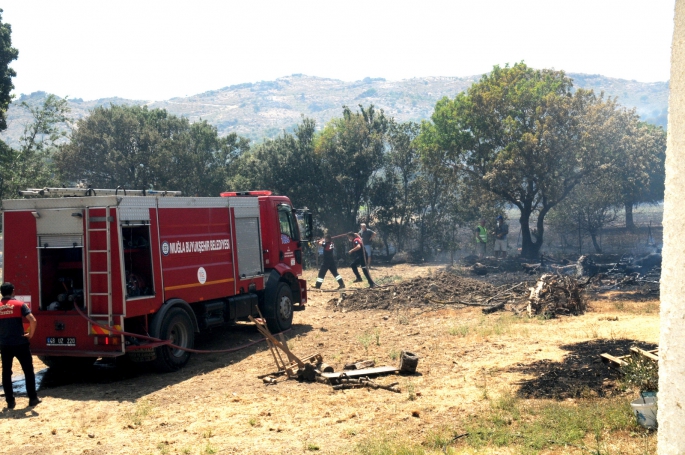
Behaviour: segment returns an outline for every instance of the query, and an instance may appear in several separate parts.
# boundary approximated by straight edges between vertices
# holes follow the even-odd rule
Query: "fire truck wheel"
[[[275,333],[289,329],[292,325],[293,313],[293,301],[292,292],[288,284],[282,282],[278,284],[275,302],[275,312],[269,312],[276,315],[274,318],[267,318],[267,323],[269,330]]]
[[[187,312],[180,308],[172,308],[165,316],[161,324],[160,331],[157,337],[163,340],[170,340],[172,344],[181,347],[191,349],[194,347],[194,335],[193,324]],[[155,362],[158,369],[165,372],[175,371],[183,367],[189,360],[191,353],[184,350],[167,346],[156,347],[157,358]]]

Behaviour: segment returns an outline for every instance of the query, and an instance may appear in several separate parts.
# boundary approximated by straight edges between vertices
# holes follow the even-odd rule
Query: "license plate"
[[[54,346],[75,347],[76,345],[76,337],[47,337],[47,346]]]

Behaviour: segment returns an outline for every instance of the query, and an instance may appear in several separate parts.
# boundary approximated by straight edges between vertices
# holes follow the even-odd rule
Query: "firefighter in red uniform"
[[[368,267],[366,260],[365,251],[362,239],[354,232],[349,232],[347,235],[349,241],[353,244],[353,248],[348,252],[352,257],[353,261],[350,265],[356,277],[356,279],[352,282],[363,282],[357,267],[361,266],[363,272],[368,282],[370,287],[375,287],[376,285],[369,274]]]
[[[330,235],[326,235],[323,240],[319,241],[323,248],[323,261],[319,271],[315,287],[319,290],[324,280],[325,275],[329,269],[331,273],[335,278],[339,285],[338,289],[343,289],[345,286],[342,276],[338,273],[335,261],[334,246]]]
[[[14,287],[10,282],[5,282],[0,287],[2,298],[0,302],[0,353],[2,365],[2,383],[8,408],[13,409],[16,405],[13,393],[12,382],[12,361],[16,357],[20,364],[24,373],[26,388],[29,399],[29,406],[35,406],[42,401],[37,395],[35,384],[35,377],[29,341],[34,335],[36,327],[36,320],[28,306],[23,302],[14,299]],[[26,318],[29,322],[29,332],[25,335],[22,318]]]

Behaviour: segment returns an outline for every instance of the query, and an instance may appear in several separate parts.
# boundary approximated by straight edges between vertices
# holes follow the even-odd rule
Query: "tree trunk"
[[[627,202],[624,204],[625,210],[625,225],[627,229],[634,229],[635,227],[633,216],[633,203],[631,202]]]
[[[596,232],[592,231],[594,232],[590,232],[590,234],[593,244],[596,253],[602,253],[602,249],[600,245],[599,245],[597,241],[597,237]]]
[[[521,226],[522,248],[521,256],[525,258],[534,260],[538,259],[540,249],[542,245],[542,239],[544,231],[544,227],[542,226],[543,218],[543,214],[538,218],[537,227],[536,240],[533,242],[533,234],[530,229],[530,217],[532,213],[532,209],[524,206],[521,210],[520,222]]]

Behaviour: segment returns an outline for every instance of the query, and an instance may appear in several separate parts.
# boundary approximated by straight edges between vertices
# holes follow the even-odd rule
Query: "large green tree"
[[[615,113],[617,107],[614,100],[606,100],[590,91],[580,89],[573,91],[572,82],[562,71],[531,69],[521,62],[511,67],[495,66],[492,72],[453,99],[444,98],[438,102],[431,118],[432,122],[424,125],[425,142],[432,142],[432,150],[439,150],[445,163],[463,176],[468,184],[485,192],[489,192],[519,209],[522,241],[522,256],[537,257],[544,238],[544,219],[551,209],[566,198],[575,186],[590,175],[611,165],[617,134],[622,130]],[[535,233],[531,228],[531,221],[535,215]]]
[[[192,124],[185,118],[170,115],[166,110],[135,106],[112,106],[95,108],[88,117],[79,120],[69,143],[63,146],[55,156],[55,162],[61,178],[68,183],[84,179],[95,187],[107,188],[154,189],[181,190],[185,195],[216,196],[224,189],[228,164],[248,146],[247,141],[233,134],[219,139],[216,128],[203,121]]]
[[[4,131],[7,127],[6,118],[6,113],[9,105],[12,100],[11,92],[14,88],[12,78],[16,76],[15,70],[10,67],[11,62],[18,58],[18,50],[12,46],[11,35],[11,25],[2,22],[2,9],[0,9],[0,131]]]
[[[336,233],[356,228],[360,207],[367,201],[370,190],[370,179],[382,166],[386,145],[385,141],[389,122],[382,110],[378,111],[371,104],[367,109],[360,105],[360,111],[354,112],[347,107],[343,107],[343,117],[331,120],[317,137],[315,145],[315,151],[319,157],[322,174],[326,179],[325,203],[320,210],[324,223]]]

